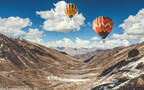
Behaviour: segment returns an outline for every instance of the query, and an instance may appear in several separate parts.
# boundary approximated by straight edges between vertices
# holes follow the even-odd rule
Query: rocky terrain
[[[35,87],[41,88],[50,87],[57,84],[57,83],[49,81],[48,81],[47,77],[50,76],[58,76],[59,74],[61,75],[65,73],[67,69],[74,69],[84,64],[77,61],[77,60],[71,57],[64,53],[59,52],[56,50],[52,49],[39,45],[38,44],[29,42],[21,38],[14,39],[10,38],[7,37],[1,34],[0,35],[0,87],[3,88],[7,87],[8,88],[26,87],[30,88]]]
[[[144,88],[144,77],[143,79],[144,71],[144,42],[142,42],[142,43],[127,47],[120,49],[116,51],[113,51],[109,53],[106,53],[101,56],[97,57],[94,59],[88,64],[87,63],[87,68],[97,68],[97,78],[88,84],[87,83],[87,87],[94,87],[90,90],[143,90]],[[88,90],[86,89],[85,89],[83,90]],[[101,60],[103,61],[100,61]]]
[[[95,56],[87,63],[80,62],[76,59],[70,56],[64,52],[60,52],[54,49],[51,49],[44,46],[39,45],[35,43],[32,43],[21,38],[13,39],[0,34],[0,90],[144,90],[144,42],[130,46],[111,50],[107,52],[102,53],[101,55]]]

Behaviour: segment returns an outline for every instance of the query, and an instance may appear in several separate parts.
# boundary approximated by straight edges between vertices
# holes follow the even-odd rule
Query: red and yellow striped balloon
[[[78,9],[77,10],[77,5],[70,3],[68,3],[65,8],[65,11],[66,15],[70,17],[71,18],[77,13]]]
[[[101,16],[97,18],[93,21],[93,28],[98,35],[103,39],[105,39],[112,30],[113,26],[113,22],[112,19],[108,18],[110,17],[103,16]]]

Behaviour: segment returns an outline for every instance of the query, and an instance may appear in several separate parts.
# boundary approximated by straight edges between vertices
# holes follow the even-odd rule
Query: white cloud
[[[111,49],[117,47],[125,46],[129,46],[130,44],[131,43],[127,40],[115,39],[108,39],[108,37],[105,41],[105,43],[102,42],[104,41],[95,41],[90,43],[89,47],[93,47],[105,49]]]
[[[1,33],[8,36],[13,37],[20,35],[22,35],[26,34],[26,32],[22,30],[24,28],[28,26],[31,26],[32,22],[28,19],[30,18],[25,18],[15,17],[1,18],[0,16],[0,33]]]
[[[76,41],[77,44],[86,45],[90,43],[90,41],[86,40],[81,40],[78,36],[75,41]]]
[[[62,40],[54,41],[45,43],[45,46],[52,47],[70,47],[74,44],[73,43],[69,38],[65,38]]]
[[[136,36],[132,35],[128,35],[127,33],[122,33],[124,34],[114,34],[111,36],[112,38],[123,39],[134,41],[139,39],[141,37],[137,35]]]
[[[119,26],[122,27],[124,29],[124,33],[127,33],[129,35],[133,35],[144,36],[144,9],[143,9],[139,11],[135,16],[131,15],[125,20],[124,19],[124,23]]]
[[[61,40],[50,42],[45,43],[44,45],[48,47],[66,47],[81,48],[93,48],[93,47],[106,49],[107,48],[111,49],[109,48],[111,48],[123,46],[127,46],[130,45],[129,41],[127,40],[113,39],[112,40],[108,39],[104,42],[106,43],[102,43],[102,41],[97,41],[91,42],[88,40],[81,40],[78,36],[73,42],[72,40],[68,38],[63,38],[65,39]]]
[[[135,41],[136,43],[144,41],[143,39],[144,37],[144,9],[141,9],[135,16],[131,15],[126,19],[125,18],[124,23],[120,24],[119,27],[120,27],[124,30],[122,34],[113,34],[112,37],[113,38],[124,40]]]
[[[66,5],[66,2],[64,1],[61,1],[57,2],[55,5],[54,3],[55,8],[48,11],[37,11],[36,14],[41,16],[41,18],[45,19],[43,26],[43,29],[49,31],[64,32],[68,33],[69,32],[73,30],[78,31],[80,30],[80,26],[84,24],[85,17],[81,14],[78,14],[78,13],[73,17],[71,21],[70,21],[69,17],[65,15],[65,13],[64,9]]]
[[[29,32],[27,32],[23,30],[22,29],[28,26],[31,26],[32,24],[32,23],[29,18],[25,18],[15,17],[1,18],[0,16],[0,33],[1,33],[7,36],[12,37],[16,37],[22,35],[24,36],[24,39],[34,42],[41,44],[42,41],[43,43],[42,36],[43,32],[38,30],[39,29],[33,29],[29,28]]]
[[[103,44],[104,46],[104,48],[111,48],[123,46],[129,46],[130,44],[131,43],[127,40],[113,39],[112,40],[108,40]]]
[[[92,37],[91,40],[100,40],[97,36],[96,37]]]
[[[30,27],[29,31],[24,38],[27,40],[28,40],[32,42],[39,43],[39,44],[43,43],[42,37],[43,31],[39,31],[38,29],[31,29]]]
[[[76,48],[87,47],[90,43],[90,41],[86,40],[82,40],[78,37],[74,40],[76,41],[72,41],[72,40],[68,38],[63,38],[65,39],[61,40],[50,42],[45,43],[45,46],[52,47],[71,47]]]

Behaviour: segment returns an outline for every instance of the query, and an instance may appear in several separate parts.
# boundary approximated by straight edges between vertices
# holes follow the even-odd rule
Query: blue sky
[[[84,24],[85,25],[81,25],[79,31],[72,31],[69,33],[58,32],[52,31],[47,31],[42,28],[42,26],[45,20],[39,15],[36,14],[37,11],[48,11],[54,8],[55,8],[54,3],[60,2],[62,0],[1,0],[0,3],[0,16],[1,18],[16,17],[25,18],[29,18],[32,23],[32,25],[21,29],[25,30],[27,33],[29,28],[36,28],[43,32],[42,38],[44,42],[55,41],[61,40],[64,38],[68,38],[72,40],[72,41],[75,40],[76,37],[78,37],[83,40],[91,40],[91,38],[96,36],[99,37],[93,30],[91,24],[89,27],[88,23],[92,24],[93,21],[96,17],[101,16],[106,16],[110,17],[113,21],[114,23],[114,27],[111,33],[108,37],[115,33],[120,34],[124,33],[122,28],[119,28],[119,25],[123,23],[125,19],[127,19],[130,15],[134,15],[135,16],[144,6],[144,0],[64,0],[68,3],[74,3],[78,5],[78,11],[80,14],[81,12],[85,19]]]

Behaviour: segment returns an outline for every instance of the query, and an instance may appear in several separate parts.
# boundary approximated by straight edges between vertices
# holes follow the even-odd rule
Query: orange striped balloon
[[[103,16],[101,16],[97,18],[93,21],[93,28],[98,35],[103,39],[105,39],[112,30],[113,26],[113,22],[112,19],[108,18],[110,17]]]

